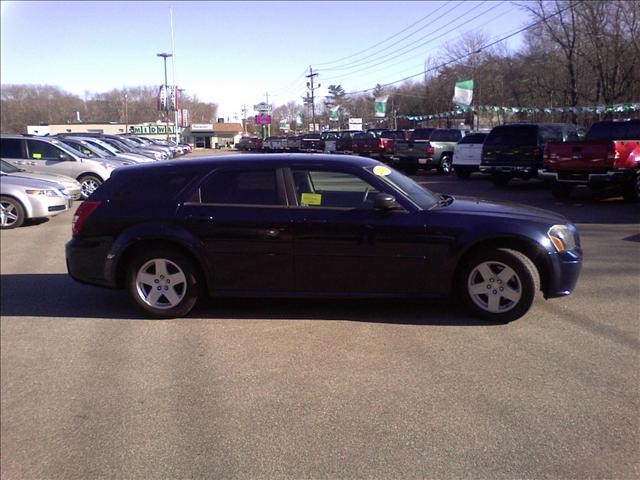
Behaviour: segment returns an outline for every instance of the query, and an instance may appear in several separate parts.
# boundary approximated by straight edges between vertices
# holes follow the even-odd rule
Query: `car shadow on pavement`
[[[237,320],[248,319],[271,320],[327,320],[395,324],[453,326],[495,326],[496,324],[472,318],[458,306],[445,301],[418,299],[348,299],[204,298],[185,319]],[[0,276],[0,314],[4,317],[86,318],[116,320],[144,320],[148,319],[135,310],[124,291],[99,288],[77,283],[66,274],[6,274]]]

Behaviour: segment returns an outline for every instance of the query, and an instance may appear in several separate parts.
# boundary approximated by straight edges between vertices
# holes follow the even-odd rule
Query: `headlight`
[[[547,235],[557,251],[562,252],[574,249],[576,245],[575,237],[571,229],[566,225],[554,225],[548,230]]]
[[[30,195],[44,196],[49,197],[59,197],[63,195],[57,190],[53,189],[28,189],[24,191]]]

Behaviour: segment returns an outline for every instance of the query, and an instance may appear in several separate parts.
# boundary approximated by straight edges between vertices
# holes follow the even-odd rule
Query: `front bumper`
[[[27,213],[29,218],[38,218],[51,217],[67,211],[70,207],[72,202],[70,197],[42,197],[30,195],[28,196],[29,206]]]
[[[544,293],[545,298],[552,298],[566,296],[571,294],[575,287],[582,267],[582,250],[579,246],[574,249],[566,252],[549,254],[550,274],[548,278],[548,283]]]

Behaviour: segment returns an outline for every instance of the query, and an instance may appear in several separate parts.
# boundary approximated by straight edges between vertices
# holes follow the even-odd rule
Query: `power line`
[[[457,62],[470,56],[481,52],[481,51],[530,29],[547,20],[560,14],[578,4],[583,2],[585,0],[578,0],[575,4],[571,4],[553,14],[543,18],[506,36],[488,44],[482,46],[476,51],[468,53],[444,63],[422,71],[416,74],[405,77],[398,80],[381,85],[382,88],[426,74],[428,72],[436,70]],[[366,89],[352,92],[347,92],[346,94],[351,95],[368,92],[375,89],[376,87]]]
[[[343,80],[347,78],[359,77],[358,73],[365,71],[393,60],[397,60],[399,55],[392,59],[383,61],[356,71],[347,73],[343,76],[339,77],[335,76],[333,77],[329,77],[326,81],[338,79]],[[454,29],[448,31],[441,35],[404,53],[408,53],[418,48],[445,36],[457,28],[456,26]],[[393,66],[405,63],[409,60],[419,57],[424,57],[425,53],[423,52],[418,55],[415,55],[407,59],[400,60],[399,62],[395,62],[388,66]],[[508,10],[493,18],[492,22],[514,10],[513,8]],[[491,11],[490,9],[474,18],[477,18]],[[378,73],[379,71],[370,72],[369,75]]]
[[[378,56],[383,52],[397,45],[411,36],[411,34],[389,45],[366,56],[359,58],[356,62],[345,65],[320,69],[323,72],[327,71],[348,69],[357,67],[363,64],[370,63],[379,59],[375,59],[367,62],[362,61],[369,58]],[[402,49],[412,45],[428,37],[434,33],[448,26],[447,23],[439,28],[423,36],[403,47],[399,47]],[[466,2],[463,0],[457,4],[440,17],[440,19],[445,19],[447,15],[457,9],[461,5]],[[487,2],[487,0],[483,0],[482,2],[474,6],[459,18],[461,18],[475,9],[481,6],[482,4]]]
[[[333,61],[315,64],[318,66],[327,65],[340,62],[358,55],[374,48],[398,36],[429,17],[432,16],[452,1],[449,0],[437,8],[409,26],[384,40],[383,40],[372,46],[364,49],[342,58]],[[410,36],[427,27],[429,25],[425,25],[419,29],[415,32],[409,35]],[[408,38],[407,36],[402,39]]]
[[[391,58],[386,60],[378,61],[372,65],[360,69],[352,72],[348,72],[344,75],[350,76],[357,73],[368,70],[377,66],[396,60],[400,57],[418,49],[428,44],[447,36],[449,34],[454,31],[465,23],[475,20],[491,12],[505,2],[505,1],[492,5],[492,6],[469,20],[465,20],[454,26],[445,32],[439,35],[409,49],[401,53],[396,54]],[[372,63],[377,60],[373,60],[354,65],[356,67]],[[469,13],[480,5],[478,5],[459,17],[460,19]],[[450,25],[445,25],[434,31],[431,33],[435,33],[443,28]],[[432,34],[417,39],[417,41],[423,40]],[[326,81],[338,78],[345,78],[343,77],[331,77]],[[412,42],[404,48],[415,44],[417,42]]]

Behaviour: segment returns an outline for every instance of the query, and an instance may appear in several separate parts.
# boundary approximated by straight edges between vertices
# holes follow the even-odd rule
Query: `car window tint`
[[[453,142],[457,142],[461,137],[460,131],[454,130],[436,130],[432,132],[429,138],[430,141]]]
[[[200,198],[202,203],[229,204],[274,205],[279,204],[275,169],[246,171],[242,170],[229,170],[216,172],[210,176],[200,188]]]
[[[550,142],[563,142],[563,129],[561,126],[545,125],[540,125],[540,135],[542,139],[545,143]]]
[[[433,131],[433,129],[427,129],[425,130],[416,130],[411,133],[411,140],[420,140],[418,139],[424,140],[429,139],[430,136]]]
[[[21,140],[19,139],[4,138],[0,140],[0,156],[4,158],[21,158],[23,157],[21,145]]]
[[[313,171],[301,169],[292,171],[298,204],[304,207],[355,208],[372,208],[375,195],[379,192],[374,187],[357,176],[349,173],[330,171]]]
[[[158,202],[158,192],[162,192],[162,198],[168,201],[172,200],[187,184],[194,176],[194,174],[178,174],[174,172],[164,172],[160,173],[146,173],[143,178],[136,176],[120,184],[117,191],[112,192],[113,199],[140,202]]]
[[[48,143],[43,141],[31,140],[27,140],[28,157],[31,159],[42,160],[59,160],[60,156],[61,150],[54,146]]]
[[[533,125],[520,125],[518,126],[503,126],[495,127],[490,133],[484,143],[485,145],[508,146],[526,146],[537,145],[537,126]]]

